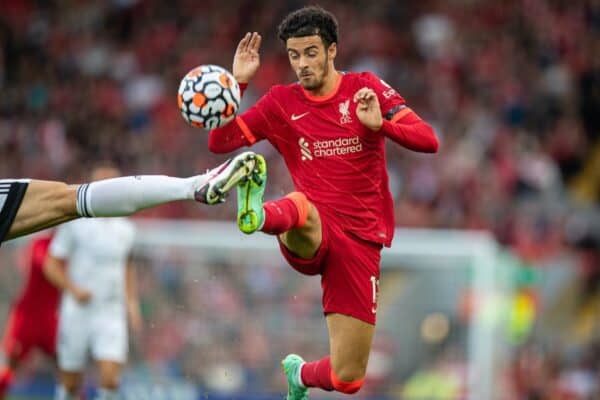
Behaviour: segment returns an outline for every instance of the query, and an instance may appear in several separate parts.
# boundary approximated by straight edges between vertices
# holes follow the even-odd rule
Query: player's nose
[[[308,72],[307,69],[308,64],[307,59],[306,57],[302,56],[301,55],[298,61],[298,65],[302,73]]]

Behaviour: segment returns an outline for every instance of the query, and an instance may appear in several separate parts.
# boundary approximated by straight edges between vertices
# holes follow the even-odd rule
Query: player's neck
[[[311,96],[317,97],[321,97],[329,95],[337,88],[339,79],[341,79],[341,75],[336,69],[331,69],[325,80],[324,84],[319,88],[314,90],[308,90]]]

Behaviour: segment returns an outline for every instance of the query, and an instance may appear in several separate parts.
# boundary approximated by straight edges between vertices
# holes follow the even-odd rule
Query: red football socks
[[[304,364],[301,371],[301,379],[303,384],[307,387],[316,387],[328,391],[333,391],[334,387],[331,378],[331,374],[332,370],[329,355],[318,361],[307,363]]]
[[[292,192],[285,197],[275,201],[271,201],[264,203],[263,207],[265,215],[264,223],[261,231],[266,233],[275,235],[283,233],[293,228],[302,227],[306,222],[308,216],[309,204],[305,195],[299,192]]]
[[[331,374],[331,380],[334,387],[336,391],[347,394],[352,394],[358,392],[364,383],[364,378],[355,381],[349,382],[343,381],[337,377],[334,371],[332,369]]]

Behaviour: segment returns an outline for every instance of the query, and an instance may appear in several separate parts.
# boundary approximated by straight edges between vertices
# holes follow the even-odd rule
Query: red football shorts
[[[32,349],[39,348],[48,355],[55,357],[56,351],[57,320],[56,316],[41,316],[32,311],[24,312],[15,308],[10,315],[7,324],[3,344],[3,348],[6,355],[21,361],[25,358]]]
[[[321,283],[323,291],[322,303],[324,314],[337,313],[354,317],[375,326],[379,288],[380,264],[382,245],[362,240],[351,234],[344,231],[330,219],[321,215],[322,228],[323,232],[321,246],[312,259],[303,259],[290,252],[278,238],[281,252],[290,265],[300,273],[311,275],[322,274]]]

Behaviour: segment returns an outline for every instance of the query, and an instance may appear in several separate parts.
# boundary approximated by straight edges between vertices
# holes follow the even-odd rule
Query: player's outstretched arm
[[[248,84],[260,66],[260,56],[259,52],[262,38],[257,32],[252,33],[248,32],[240,41],[235,52],[232,69],[232,73],[240,85],[241,93],[243,94]],[[255,139],[248,135],[249,131],[243,120],[238,117],[235,120],[220,128],[214,129],[209,133],[208,147],[211,152],[216,153],[228,153],[243,147],[248,146],[254,143]]]

